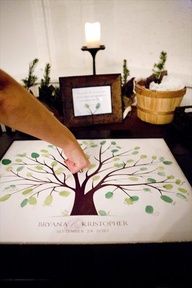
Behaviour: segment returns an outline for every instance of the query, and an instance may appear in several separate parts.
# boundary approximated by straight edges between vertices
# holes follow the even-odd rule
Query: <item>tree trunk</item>
[[[89,192],[85,194],[81,193],[75,193],[75,198],[73,208],[71,214],[72,215],[98,215],[98,213],[97,213],[93,199],[93,191],[89,191]]]

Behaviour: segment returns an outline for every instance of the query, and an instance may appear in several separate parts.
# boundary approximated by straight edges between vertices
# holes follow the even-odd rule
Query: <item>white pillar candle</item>
[[[86,46],[89,48],[97,48],[101,45],[100,41],[100,37],[101,31],[100,33],[101,28],[100,27],[100,23],[98,22],[94,22],[96,23],[85,23],[85,32]]]

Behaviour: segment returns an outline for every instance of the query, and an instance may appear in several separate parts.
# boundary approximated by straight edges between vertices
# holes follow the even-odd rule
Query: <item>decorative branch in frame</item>
[[[63,106],[63,120],[65,124],[70,127],[87,126],[96,124],[117,123],[122,121],[122,112],[121,89],[121,74],[104,74],[100,75],[73,76],[67,77],[59,77],[59,81],[60,85],[61,95]]]

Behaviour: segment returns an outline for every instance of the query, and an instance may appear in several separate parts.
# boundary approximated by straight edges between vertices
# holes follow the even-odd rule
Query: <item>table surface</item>
[[[120,283],[125,281],[131,285],[130,287],[137,287],[138,282],[149,287],[188,287],[184,284],[190,281],[190,276],[192,264],[192,242],[185,243],[164,243],[134,244],[92,245],[0,245],[1,264],[0,283],[5,284],[10,281],[21,283],[18,279],[23,279],[22,281],[39,287],[45,287],[48,283],[52,283],[53,287],[64,287],[59,285],[63,283],[87,284],[90,276],[92,280],[89,287],[94,284],[111,283],[116,280]],[[129,138],[163,138],[167,144],[190,184],[192,185],[192,144],[186,136],[179,133],[172,123],[164,125],[156,125],[144,122],[137,117],[135,107],[130,114],[120,123],[115,123],[85,127],[71,128],[72,131],[78,139]],[[34,137],[15,131],[0,134],[0,159],[14,140],[31,139]]]

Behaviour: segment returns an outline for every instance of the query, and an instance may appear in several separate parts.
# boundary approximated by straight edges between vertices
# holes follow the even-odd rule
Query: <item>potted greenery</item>
[[[130,75],[130,72],[127,66],[127,61],[125,58],[123,61],[123,71],[121,79],[121,90],[122,102],[124,113],[124,117],[122,118],[125,118],[128,112],[131,111],[131,107],[134,103],[135,99],[134,86],[134,80],[135,78],[133,77],[129,79],[128,79]]]
[[[39,100],[47,106],[48,106],[49,109],[53,111],[53,113],[57,116],[61,113],[61,109],[62,107],[61,102],[60,91],[59,87],[55,86],[51,84],[51,80],[50,76],[51,66],[48,62],[45,66],[43,78],[41,79],[39,89]]]
[[[23,84],[24,82],[24,87],[31,93],[37,97],[47,108],[55,114],[55,116],[59,118],[59,114],[60,116],[62,111],[61,112],[62,107],[60,93],[59,85],[52,85],[50,75],[51,65],[48,63],[45,65],[44,74],[41,80],[40,79],[40,83],[38,82],[38,78],[34,73],[36,66],[39,61],[39,59],[35,58],[29,65],[28,76],[24,79],[22,79]],[[39,90],[38,90],[34,92],[34,87],[38,87]]]
[[[38,84],[37,79],[38,81],[38,77],[35,74],[34,76],[34,71],[38,62],[39,62],[39,59],[35,58],[29,65],[28,76],[26,78],[22,79],[23,84],[24,82],[24,86],[30,93],[34,94],[32,90],[33,90],[32,88]]]
[[[135,89],[136,93],[137,105],[137,116],[142,120],[154,124],[167,124],[173,121],[175,108],[180,105],[182,99],[186,92],[186,86],[175,90],[168,89],[162,85],[161,85],[168,74],[165,68],[167,58],[167,54],[165,51],[161,51],[159,59],[160,57],[159,62],[154,64],[152,71],[153,72],[150,76],[145,79],[142,79],[136,82]]]

